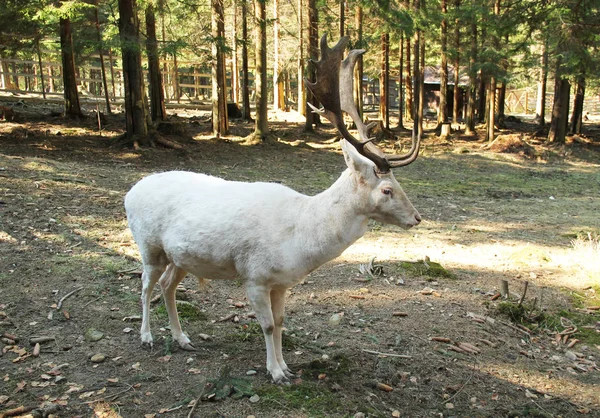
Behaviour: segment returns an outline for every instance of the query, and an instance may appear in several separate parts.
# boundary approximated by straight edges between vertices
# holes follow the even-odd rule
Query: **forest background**
[[[6,90],[53,91],[63,91],[66,115],[80,115],[79,95],[105,96],[104,111],[111,112],[111,102],[124,95],[128,137],[134,142],[151,143],[147,130],[153,128],[146,115],[154,121],[166,118],[165,101],[209,102],[212,106],[214,135],[227,135],[227,101],[241,105],[243,119],[251,120],[250,107],[256,105],[254,137],[263,138],[268,130],[267,104],[275,110],[293,108],[306,117],[306,129],[311,130],[316,120],[306,109],[307,96],[302,78],[314,79],[314,68],[307,62],[318,59],[318,40],[322,33],[331,39],[350,35],[351,47],[377,51],[358,63],[356,74],[356,102],[361,111],[364,99],[376,106],[383,128],[390,128],[390,112],[399,118],[399,127],[416,115],[419,127],[423,117],[435,112],[439,128],[450,121],[463,122],[466,135],[473,134],[476,122],[486,123],[486,139],[494,140],[494,126],[501,126],[506,110],[507,88],[522,89],[519,97],[513,94],[522,111],[529,111],[528,97],[535,97],[535,118],[542,126],[549,115],[548,141],[564,142],[567,131],[580,134],[587,88],[587,110],[597,111],[599,1],[461,1],[457,0],[397,2],[381,1],[334,2],[318,0],[274,1],[141,1],[79,1],[11,0],[4,2],[0,16],[0,57],[2,61],[2,87]],[[424,87],[426,83],[439,85],[432,107]],[[525,99],[522,91],[532,92]]]
[[[600,135],[598,89],[599,1],[535,1],[289,2],[112,1],[5,0],[0,3],[0,260],[0,415],[143,417],[242,416],[269,417],[596,416],[600,415],[600,218]],[[355,74],[357,106],[375,127],[371,135],[387,154],[401,153],[413,130],[422,130],[421,153],[414,163],[394,173],[424,220],[410,232],[372,222],[366,235],[341,256],[315,271],[288,293],[284,354],[297,375],[291,386],[273,385],[265,368],[262,332],[239,280],[213,282],[200,290],[194,277],[187,277],[177,290],[179,316],[198,351],[180,351],[169,333],[166,309],[156,288],[151,314],[156,343],[153,351],[141,348],[138,331],[141,289],[139,251],[129,232],[122,198],[139,179],[156,171],[189,170],[237,181],[276,181],[311,196],[331,186],[345,167],[336,130],[305,110],[308,98],[301,79],[315,77],[309,59],[318,59],[319,37],[325,34],[330,46],[343,34],[350,37],[350,47],[367,49]]]

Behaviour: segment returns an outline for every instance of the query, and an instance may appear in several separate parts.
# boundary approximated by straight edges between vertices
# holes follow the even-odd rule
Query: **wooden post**
[[[502,297],[506,299],[507,298],[509,297],[509,287],[508,282],[507,280],[503,280],[501,281],[501,285],[500,292]]]
[[[451,124],[449,123],[442,123],[440,137],[445,139],[446,138],[451,135]]]
[[[180,93],[178,77],[177,53],[175,52],[173,55],[173,85],[175,97],[177,103],[180,103]]]
[[[109,63],[111,76],[111,80],[113,96],[113,100],[115,100],[116,96],[115,78],[112,51],[110,47],[108,51],[109,59]]]
[[[198,70],[196,65],[194,65],[193,67],[194,89],[196,99],[198,96],[199,98],[199,79]]]
[[[38,57],[39,69],[39,73],[40,77],[42,94],[44,99],[46,99],[45,83],[43,66],[40,49],[39,46],[39,39],[36,44],[37,53]]]

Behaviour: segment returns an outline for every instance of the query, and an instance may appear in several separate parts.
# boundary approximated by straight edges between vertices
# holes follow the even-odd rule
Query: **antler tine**
[[[415,135],[415,131],[418,131],[417,127],[413,127],[411,138],[412,144],[411,148],[406,154],[400,155],[386,156],[386,158],[390,163],[390,167],[395,168],[405,166],[411,163],[416,160],[419,154],[420,144],[421,138],[421,134]]]
[[[366,51],[362,50],[351,50],[346,58],[342,62],[343,54],[350,38],[343,36],[333,48],[328,48],[326,35],[321,38],[321,59],[317,61],[310,61],[317,67],[317,79],[315,84],[305,79],[305,84],[322,105],[323,109],[317,109],[309,103],[313,111],[324,116],[335,126],[342,136],[356,148],[358,152],[373,162],[376,166],[379,173],[388,173],[392,167],[398,167],[410,164],[417,158],[420,141],[420,134],[415,140],[414,129],[411,150],[408,154],[400,156],[387,156],[376,146],[370,142],[372,138],[367,137],[370,127],[364,124],[354,103],[353,91],[354,67],[358,58]],[[343,121],[342,110],[350,115],[357,127],[360,141],[350,134]]]
[[[359,137],[364,145],[365,143],[370,151],[385,159],[389,164],[389,168],[399,167],[410,164],[417,158],[420,144],[420,136],[415,137],[413,129],[412,140],[412,145],[410,151],[403,155],[386,155],[375,145],[370,143],[371,139],[368,135],[370,129],[370,125],[365,125],[362,120],[355,105],[353,92],[354,72],[354,68],[358,59],[366,50],[360,49],[356,50],[351,50],[346,58],[342,63],[340,73],[340,91],[341,109],[351,117],[355,124],[359,133]]]
[[[332,49],[328,47],[326,34],[321,39],[321,59],[318,61],[310,61],[317,67],[317,81],[313,83],[306,79],[304,80],[306,86],[314,95],[324,108],[317,110],[314,106],[310,105],[313,110],[324,116],[333,124],[343,137],[355,147],[359,153],[374,162],[380,172],[389,172],[391,166],[379,150],[374,151],[372,147],[364,147],[368,141],[363,143],[350,134],[344,123],[342,113],[340,87],[340,68],[342,64],[342,58],[346,47],[349,41],[349,37],[342,37]],[[350,86],[350,92],[352,92],[352,86]],[[366,133],[367,129],[365,126],[364,130]]]

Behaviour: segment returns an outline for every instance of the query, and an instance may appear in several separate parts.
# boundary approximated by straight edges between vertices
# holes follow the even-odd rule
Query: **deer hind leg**
[[[275,325],[271,305],[270,289],[264,286],[257,286],[251,283],[247,288],[247,292],[248,298],[252,305],[262,328],[265,340],[267,356],[267,370],[271,375],[275,383],[288,383],[289,381],[277,360],[274,336]]]
[[[183,280],[187,273],[187,272],[171,263],[161,277],[159,282],[161,286],[168,316],[173,339],[178,342],[181,348],[185,350],[191,351],[195,349],[188,337],[183,333],[177,311],[176,304],[176,289],[179,283]]]
[[[156,283],[164,272],[166,267],[166,263],[159,262],[154,264],[144,262],[142,277],[142,292],[141,296],[142,306],[142,324],[140,332],[142,345],[152,347],[153,343],[153,339],[150,327],[150,314],[149,316],[152,291]]]
[[[293,377],[294,375],[284,361],[282,351],[282,332],[284,320],[285,302],[285,297],[287,290],[286,288],[273,288],[270,293],[271,307],[274,322],[273,337],[275,354],[276,360],[284,373],[289,378]]]

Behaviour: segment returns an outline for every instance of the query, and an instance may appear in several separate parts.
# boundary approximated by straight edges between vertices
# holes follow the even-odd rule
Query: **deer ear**
[[[354,146],[347,142],[346,140],[342,139],[341,144],[346,163],[349,169],[358,174],[365,179],[370,177],[374,174],[375,165],[372,161],[363,156],[356,150]]]

